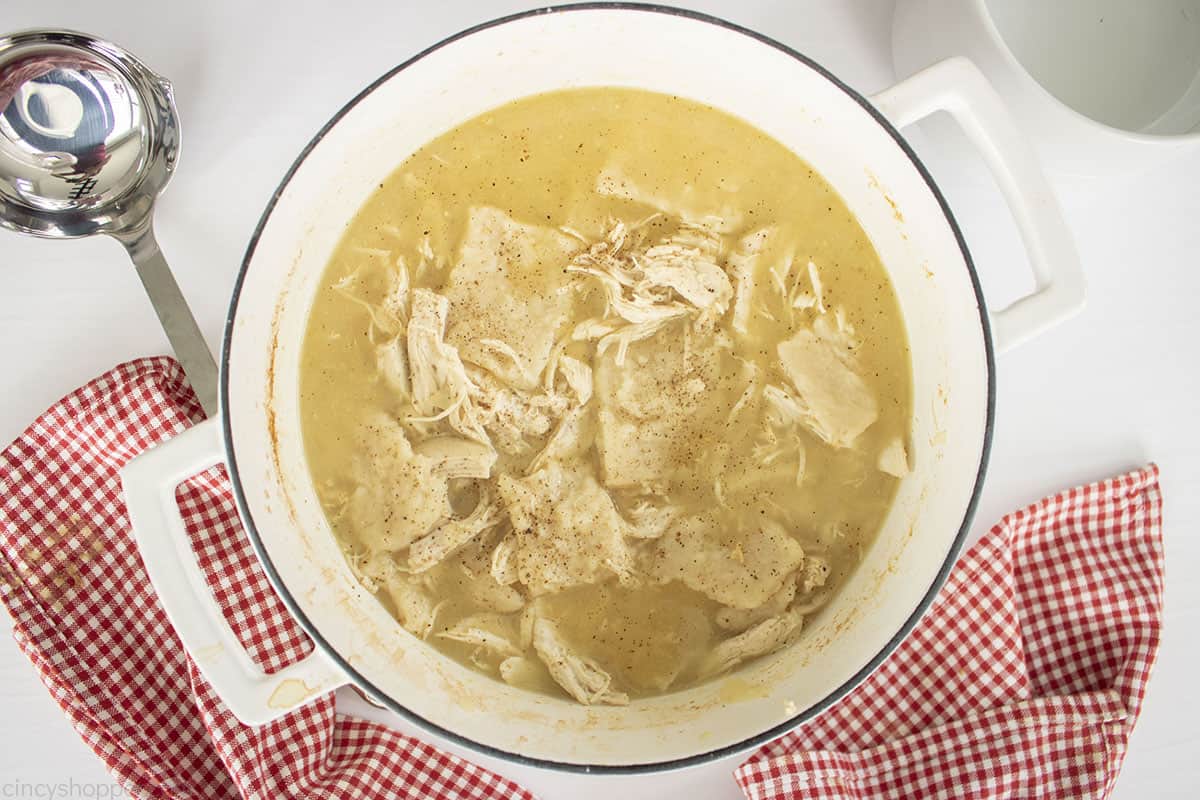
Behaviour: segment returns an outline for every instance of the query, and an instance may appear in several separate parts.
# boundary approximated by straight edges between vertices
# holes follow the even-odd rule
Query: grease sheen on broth
[[[802,158],[745,122],[692,101],[636,90],[592,87],[524,98],[470,120],[419,149],[379,186],[353,220],[331,259],[311,312],[301,366],[301,406],[308,465],[330,523],[353,568],[406,628],[453,658],[518,686],[569,695],[585,703],[612,703],[683,688],[791,643],[855,565],[881,526],[906,466],[912,388],[906,335],[893,289],[865,233],[837,194]]]

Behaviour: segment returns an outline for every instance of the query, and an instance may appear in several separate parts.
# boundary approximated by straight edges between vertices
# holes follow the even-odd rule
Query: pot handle
[[[938,111],[948,111],[980,153],[994,177],[1016,221],[1036,279],[1036,290],[1001,310],[990,312],[996,349],[1003,353],[1081,311],[1085,300],[1085,283],[1078,255],[1056,199],[1029,144],[1016,125],[994,88],[972,62],[959,56],[936,63],[870,98],[871,102],[897,127],[908,126]]]
[[[184,646],[207,681],[240,721],[249,725],[262,725],[317,697],[349,682],[348,677],[318,647],[302,660],[272,674],[263,673],[240,644],[217,603],[198,564],[176,500],[176,487],[186,479],[224,461],[224,450],[217,418],[205,421],[129,461],[120,473],[131,526],[143,562],[163,608]]]

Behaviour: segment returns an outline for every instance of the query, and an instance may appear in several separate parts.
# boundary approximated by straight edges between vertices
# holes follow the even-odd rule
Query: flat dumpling
[[[446,341],[458,348],[464,360],[486,367],[497,366],[512,368],[510,350],[521,359],[521,367],[531,383],[543,372],[557,338],[570,313],[573,301],[568,278],[562,271],[572,254],[580,248],[580,243],[554,228],[520,223],[498,209],[486,205],[470,208],[461,245],[443,292],[452,307]]]
[[[401,425],[395,420],[383,414],[374,414],[359,429],[359,455],[355,462],[354,475],[356,485],[349,497],[346,511],[351,528],[358,541],[370,552],[394,551],[407,546],[424,535],[451,513],[446,479],[438,469],[439,461],[416,452]]]
[[[733,192],[729,192],[723,202],[715,204],[709,199],[705,199],[700,188],[692,185],[674,187],[670,195],[648,188],[658,172],[644,172],[614,161],[607,164],[596,177],[595,192],[603,196],[616,197],[647,206],[690,223],[705,223],[721,234],[730,234],[742,226],[742,215]]]
[[[777,522],[767,519],[731,528],[717,514],[707,511],[680,519],[658,540],[651,552],[649,570],[658,581],[676,580],[726,606],[738,609],[752,609],[762,605],[783,587],[784,583],[805,560],[803,548]]]
[[[611,488],[630,488],[664,484],[694,471],[702,456],[725,437],[729,407],[723,403],[724,396],[741,394],[746,384],[743,372],[715,337],[695,335],[676,326],[630,348],[628,362],[621,367],[610,354],[599,358],[596,373],[599,433],[597,442],[604,484]]]
[[[518,579],[534,597],[579,585],[594,583],[628,575],[632,568],[632,555],[622,533],[622,520],[611,498],[590,473],[578,468],[566,468],[553,460],[546,467],[522,479],[502,474],[498,482],[499,494],[508,511],[512,526],[512,554]]]
[[[844,343],[824,331],[805,329],[778,345],[777,350],[781,366],[798,393],[805,424],[825,442],[835,447],[849,447],[879,418],[879,404],[874,394],[858,371]]]

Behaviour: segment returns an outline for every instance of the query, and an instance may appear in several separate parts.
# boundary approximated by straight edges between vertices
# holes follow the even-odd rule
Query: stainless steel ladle
[[[32,30],[0,37],[0,226],[45,238],[74,238],[105,233],[127,248],[167,336],[206,414],[216,415],[218,368],[155,240],[152,223],[153,205],[174,171],[179,147],[179,123],[169,83],[119,47],[83,34],[60,30]]]

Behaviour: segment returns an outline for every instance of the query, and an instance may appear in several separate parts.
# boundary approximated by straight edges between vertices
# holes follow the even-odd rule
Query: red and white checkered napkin
[[[378,724],[335,714],[332,694],[257,730],[240,725],[225,708],[187,658],[156,599],[134,545],[121,496],[117,469],[149,446],[170,438],[203,416],[175,361],[154,357],[124,364],[73,393],[49,410],[0,455],[0,597],[13,619],[16,640],[83,738],[105,762],[126,791],[138,799],[251,798],[258,800],[328,797],[367,798],[527,798],[533,796],[504,778]],[[235,631],[265,670],[274,671],[305,654],[312,645],[273,593],[242,531],[223,469],[213,469],[180,487],[178,496],[204,570]]]
[[[750,800],[789,798],[883,799],[902,798],[1104,798],[1116,780],[1158,648],[1162,606],[1161,496],[1154,465],[1116,478],[1069,490],[1008,515],[961,558],[928,613],[888,660],[853,692],[822,715],[762,749],[737,771],[736,779]]]
[[[1157,646],[1161,601],[1160,501],[1156,468],[1152,468],[1059,495],[1008,517],[963,558],[935,605],[912,635],[864,685],[819,718],[764,749],[738,770],[737,777],[749,797],[1103,797],[1116,775]],[[63,399],[0,455],[0,596],[14,620],[15,638],[79,732],[132,796],[150,798],[527,798],[532,795],[503,778],[380,725],[336,714],[330,695],[263,728],[246,728],[235,720],[188,661],[154,596],[129,532],[116,471],[132,456],[188,427],[202,415],[175,361],[153,357],[124,364]],[[235,631],[264,668],[274,671],[303,655],[311,646],[273,593],[241,531],[224,472],[215,468],[180,487],[178,496],[204,570]]]

